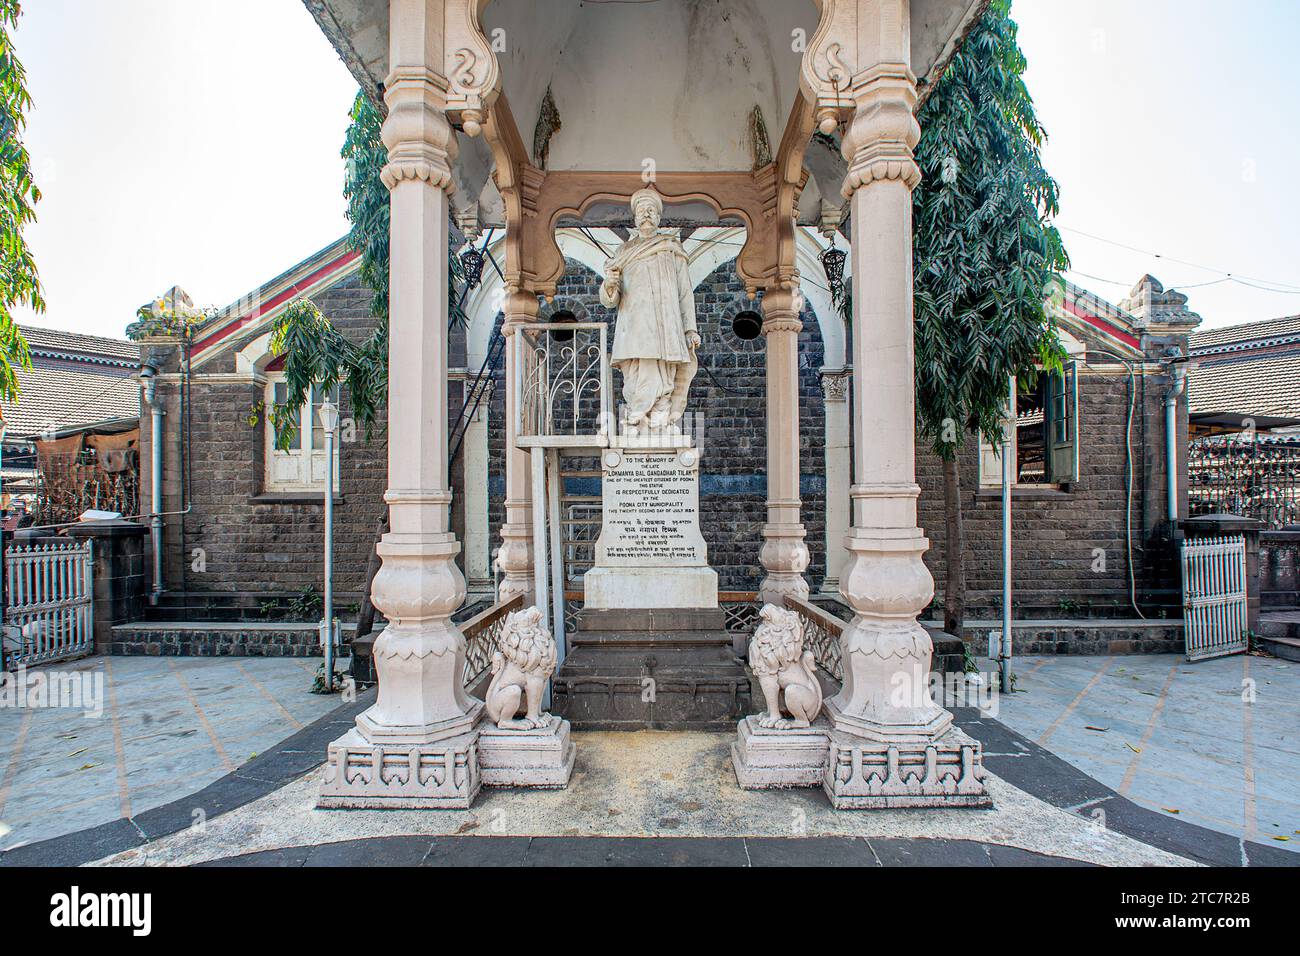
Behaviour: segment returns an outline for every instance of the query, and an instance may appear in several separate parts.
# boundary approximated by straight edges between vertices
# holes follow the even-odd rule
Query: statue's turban
[[[655,189],[651,187],[647,187],[638,191],[632,195],[630,205],[631,209],[635,215],[638,208],[643,202],[651,202],[654,206],[657,214],[662,215],[663,207],[663,201],[661,197]]]

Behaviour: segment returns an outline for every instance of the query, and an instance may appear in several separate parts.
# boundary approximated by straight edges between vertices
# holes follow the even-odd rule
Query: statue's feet
[[[533,722],[526,717],[521,719],[507,719],[498,721],[497,725],[500,730],[511,730],[526,731],[534,729]]]

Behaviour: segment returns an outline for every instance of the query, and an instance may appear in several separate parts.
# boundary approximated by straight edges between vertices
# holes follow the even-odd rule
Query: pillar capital
[[[536,294],[513,287],[507,287],[506,294],[502,307],[504,317],[502,331],[507,336],[512,335],[518,326],[537,321],[540,311],[540,304]]]
[[[805,300],[796,283],[789,283],[784,286],[767,290],[763,295],[760,306],[764,319],[761,332],[766,336],[779,332],[801,332],[803,328],[801,315],[805,305]]]
[[[388,115],[382,126],[382,138],[389,152],[389,161],[380,174],[384,184],[391,190],[403,181],[417,180],[439,189],[445,189],[451,184],[451,168],[457,153],[455,134],[445,114],[447,93],[447,79],[426,67],[398,66],[389,74],[385,93]]]
[[[861,187],[877,181],[901,181],[910,190],[920,183],[920,172],[912,153],[920,138],[920,128],[914,114],[917,101],[916,78],[905,63],[880,63],[856,77],[852,89],[855,111],[843,138],[842,152],[849,166],[842,192],[849,199]]]
[[[828,404],[835,403],[847,403],[852,375],[851,369],[846,368],[837,370],[822,370],[821,375],[824,402]]]

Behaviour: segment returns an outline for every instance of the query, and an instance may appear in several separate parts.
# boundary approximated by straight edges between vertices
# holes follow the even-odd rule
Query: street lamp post
[[[335,446],[339,417],[338,409],[331,401],[325,400],[318,412],[325,439],[325,456],[326,460],[324,498],[324,557],[323,566],[324,580],[323,619],[321,625],[321,638],[324,652],[325,692],[332,693],[334,688],[334,659],[336,632],[334,617],[333,576],[333,529]]]

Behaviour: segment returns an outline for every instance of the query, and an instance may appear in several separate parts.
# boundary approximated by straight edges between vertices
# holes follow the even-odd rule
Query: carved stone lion
[[[494,654],[491,668],[493,676],[486,694],[485,705],[489,717],[502,730],[528,730],[544,728],[551,722],[551,715],[540,711],[546,682],[557,667],[557,645],[543,624],[541,611],[534,606],[508,615],[501,632],[498,649]]]
[[[821,687],[816,677],[816,667],[813,652],[804,648],[802,623],[796,612],[767,603],[760,612],[761,622],[750,641],[748,657],[752,672],[757,676],[765,698],[767,712],[757,720],[760,726],[771,729],[807,728],[820,712],[823,697]]]

